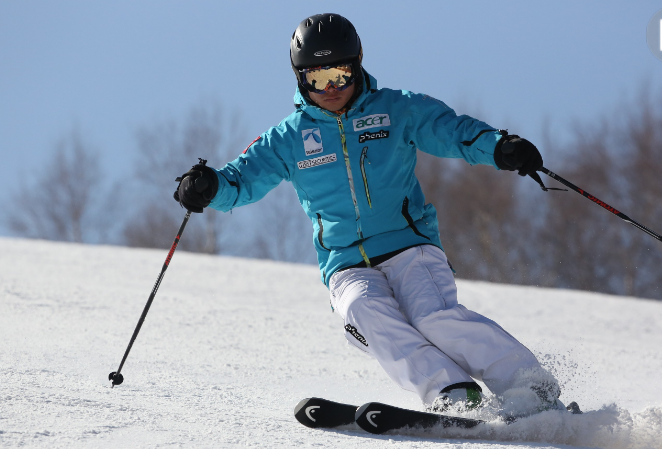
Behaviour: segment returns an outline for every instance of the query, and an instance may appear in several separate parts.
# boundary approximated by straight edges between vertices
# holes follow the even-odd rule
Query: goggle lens
[[[342,65],[327,67],[319,67],[300,70],[302,77],[304,87],[311,92],[320,93],[326,93],[331,87],[341,91],[352,85],[354,81],[354,77],[352,71],[352,66],[347,63]]]

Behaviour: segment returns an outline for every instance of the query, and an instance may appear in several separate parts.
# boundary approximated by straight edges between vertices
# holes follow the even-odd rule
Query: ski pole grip
[[[200,193],[206,190],[209,185],[209,184],[208,180],[203,176],[199,176],[194,182],[196,191]]]

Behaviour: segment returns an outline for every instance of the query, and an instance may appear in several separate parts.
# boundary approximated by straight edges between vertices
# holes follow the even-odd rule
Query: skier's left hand
[[[520,176],[525,176],[529,174],[534,173],[543,167],[543,159],[538,149],[531,142],[516,135],[507,135],[498,143],[494,155],[495,162],[500,169],[512,171],[517,170]]]

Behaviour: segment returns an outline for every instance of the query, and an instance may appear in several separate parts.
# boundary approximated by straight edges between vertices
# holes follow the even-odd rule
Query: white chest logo
[[[319,127],[313,129],[303,130],[302,135],[306,157],[323,152],[323,148],[321,134]]]
[[[374,114],[367,116],[363,117],[353,120],[353,125],[354,131],[359,131],[365,129],[377,127],[390,126],[390,119],[388,114]]]
[[[334,162],[337,160],[336,154],[334,153],[328,155],[322,156],[297,162],[298,169],[305,169],[319,166]]]

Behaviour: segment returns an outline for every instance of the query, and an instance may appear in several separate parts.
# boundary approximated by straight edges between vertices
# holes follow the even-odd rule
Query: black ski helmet
[[[299,85],[303,85],[299,69],[312,67],[332,65],[338,63],[346,62],[352,64],[353,72],[360,82],[362,78],[361,62],[362,58],[362,48],[360,38],[351,22],[338,14],[325,13],[311,16],[301,22],[293,34],[291,39],[290,52],[292,68],[297,78]]]

